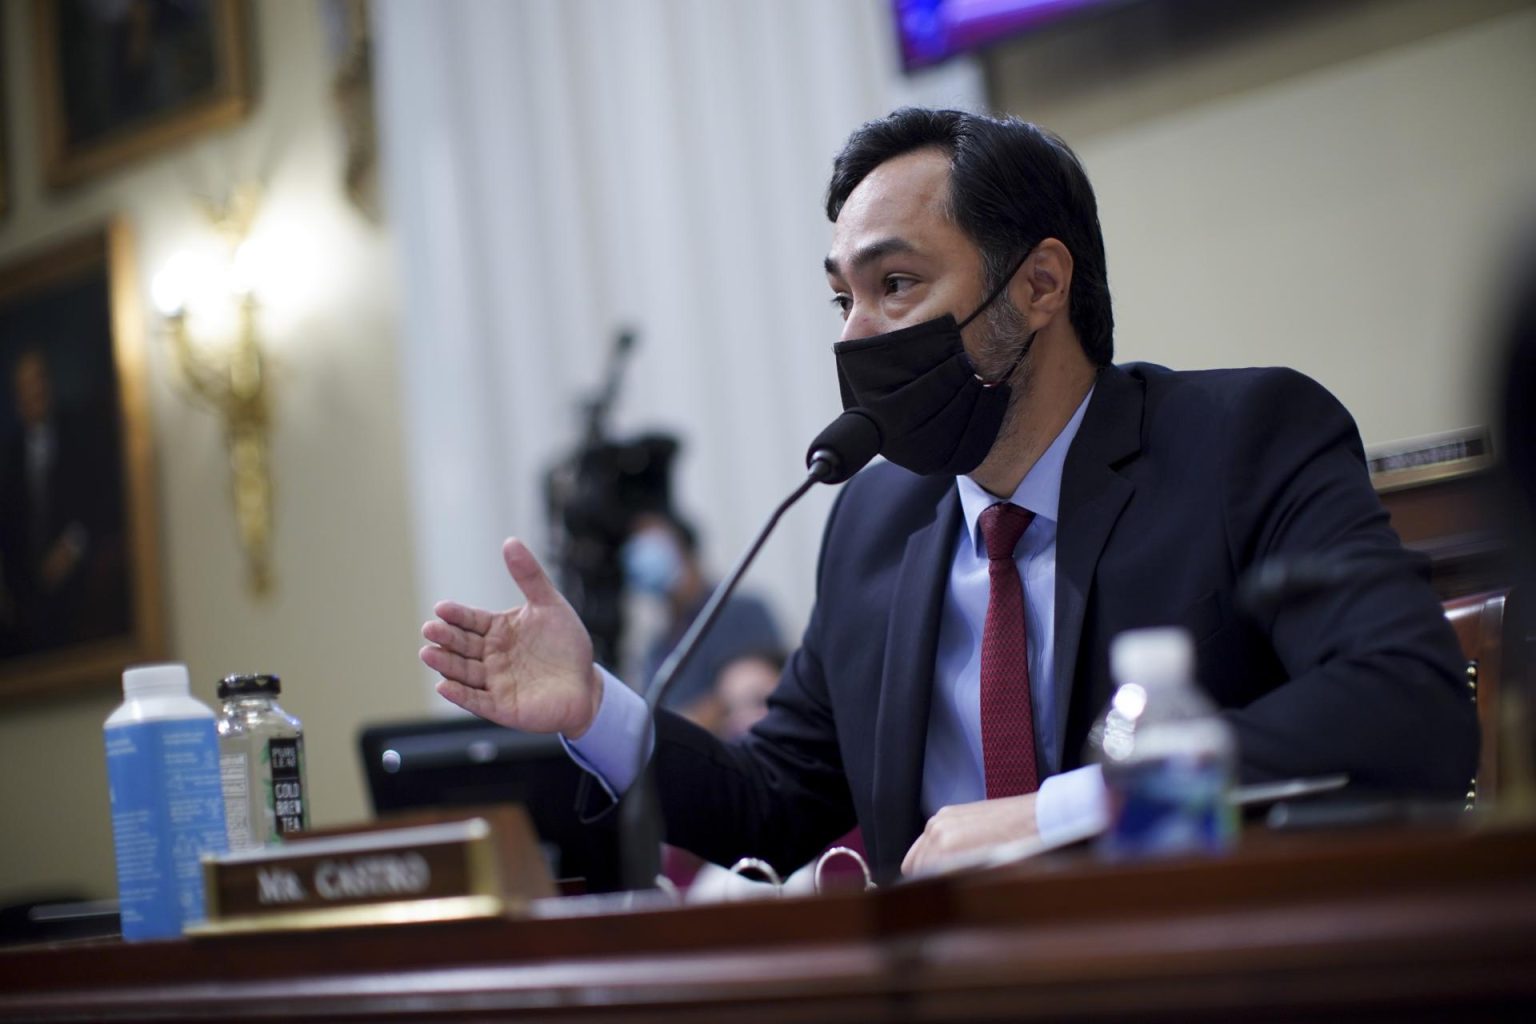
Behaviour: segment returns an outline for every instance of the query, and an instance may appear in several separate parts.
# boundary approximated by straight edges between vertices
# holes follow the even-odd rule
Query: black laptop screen
[[[555,878],[583,878],[588,892],[616,891],[620,888],[620,866],[616,834],[611,828],[582,824],[576,812],[577,791],[584,773],[566,754],[557,737],[524,733],[476,720],[429,720],[368,726],[359,734],[359,745],[375,815],[382,817],[395,812],[502,803],[523,804],[535,824]]]

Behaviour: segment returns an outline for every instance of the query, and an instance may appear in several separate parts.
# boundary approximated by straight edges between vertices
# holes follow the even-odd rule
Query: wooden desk
[[[1280,837],[1259,834],[1231,859],[1124,867],[1099,866],[1081,855],[969,876],[931,880],[870,894],[518,921],[492,921],[140,944],[65,944],[0,952],[0,1020],[181,1021],[651,1021],[682,1022],[1089,1020],[1422,1020],[1527,1019],[1536,1006],[1536,827],[1519,829]]]

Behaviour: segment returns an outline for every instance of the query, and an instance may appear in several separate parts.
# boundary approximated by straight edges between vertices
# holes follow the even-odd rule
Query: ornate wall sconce
[[[257,285],[262,275],[263,254],[249,233],[261,199],[258,188],[247,186],[234,190],[223,203],[208,203],[206,211],[223,246],[219,252],[200,257],[188,252],[177,253],[152,281],[152,298],[164,321],[178,389],[195,404],[211,409],[222,418],[232,475],[232,495],[239,538],[246,557],[249,587],[259,597],[270,593],[273,583],[270,550],[273,504],[269,444],[270,415],[267,368],[258,331]]]

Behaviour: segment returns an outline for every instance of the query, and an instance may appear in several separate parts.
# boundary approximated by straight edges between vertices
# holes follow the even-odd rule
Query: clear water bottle
[[[275,702],[282,689],[279,677],[267,674],[228,675],[219,682],[217,692],[222,703],[217,726],[230,849],[235,850],[259,848],[308,827],[307,793],[305,784],[302,725],[298,719],[285,711]]]
[[[1223,852],[1232,846],[1237,836],[1237,816],[1228,799],[1236,771],[1236,744],[1233,732],[1194,681],[1194,652],[1188,633],[1178,628],[1129,631],[1116,637],[1111,646],[1111,669],[1118,685],[1109,706],[1091,734],[1092,753],[1101,765],[1108,799],[1108,824],[1099,841],[1100,852],[1112,859]]]
[[[122,931],[128,941],[178,936],[186,925],[203,920],[205,911],[201,855],[225,852],[226,836],[214,711],[190,695],[189,675],[184,665],[166,664],[131,668],[123,674],[124,703],[107,718],[104,729]]]

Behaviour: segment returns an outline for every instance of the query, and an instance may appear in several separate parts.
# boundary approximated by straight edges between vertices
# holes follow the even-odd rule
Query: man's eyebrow
[[[907,253],[916,252],[916,247],[906,240],[898,237],[889,237],[868,244],[855,251],[851,259],[851,269],[857,270],[893,253]],[[824,269],[828,275],[842,276],[843,270],[834,258],[829,255],[824,259]]]

